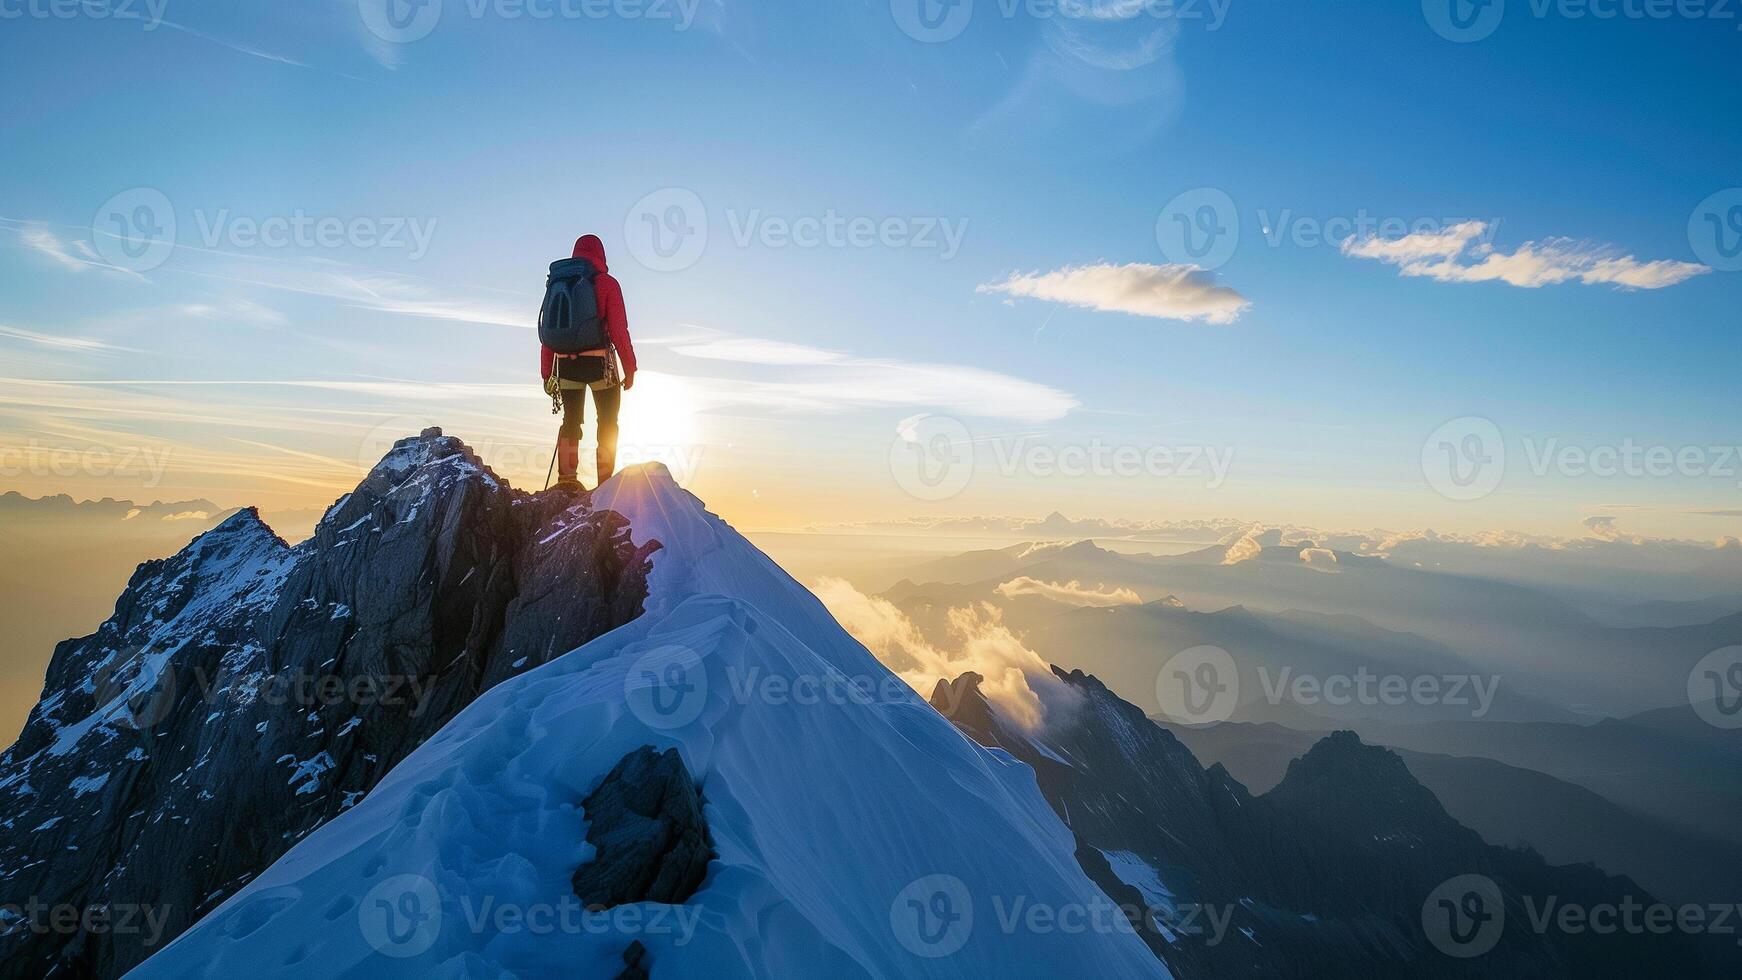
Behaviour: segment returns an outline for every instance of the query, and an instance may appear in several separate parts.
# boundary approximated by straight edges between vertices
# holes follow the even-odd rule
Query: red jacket
[[[621,287],[617,280],[609,274],[602,241],[595,235],[585,235],[576,241],[572,257],[588,259],[598,272],[594,285],[607,336],[621,363],[626,380],[633,378],[636,371],[636,359],[629,332]],[[548,379],[553,370],[554,352],[541,344],[540,362],[541,378]]]

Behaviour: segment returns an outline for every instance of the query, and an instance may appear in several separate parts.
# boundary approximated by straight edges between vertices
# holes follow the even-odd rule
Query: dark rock
[[[1292,765],[1273,790],[1255,798],[1220,765],[1205,769],[1178,739],[1090,675],[1053,669],[1056,676],[1081,698],[1078,707],[1050,719],[1044,731],[1026,732],[1009,725],[980,690],[981,678],[971,673],[936,687],[932,703],[978,743],[1004,749],[1033,768],[1042,793],[1077,838],[1077,863],[1118,905],[1154,904],[1134,919],[1150,948],[1182,980],[1228,976],[1294,978],[1449,978],[1697,976],[1736,975],[1704,969],[1691,936],[1533,932],[1524,897],[1592,907],[1653,900],[1634,883],[1587,866],[1551,867],[1534,853],[1492,846],[1452,818],[1395,754],[1344,731],[1328,736]],[[1448,957],[1432,946],[1422,926],[1424,902],[1442,883],[1467,874],[1495,880],[1506,903],[1505,929],[1490,952],[1467,960]],[[1162,902],[1150,902],[1119,876],[1110,855],[1147,864],[1171,894]]]
[[[529,495],[506,486],[458,440],[433,430],[397,443],[361,484],[331,507],[307,542],[289,548],[250,509],[237,513],[169,559],[142,564],[98,632],[57,646],[39,701],[17,743],[0,758],[0,901],[82,909],[103,905],[145,907],[164,918],[165,931],[44,932],[0,912],[0,976],[116,976],[135,966],[241,887],[301,839],[363,798],[390,769],[490,686],[569,651],[640,615],[655,542],[634,543],[624,517],[563,495]]]
[[[582,804],[588,821],[587,840],[595,846],[595,858],[578,868],[573,879],[574,890],[588,908],[607,908],[622,904],[646,901],[681,905],[697,890],[714,855],[702,813],[702,799],[676,748],[656,753],[651,746],[644,746],[626,755]]]
[[[649,980],[649,971],[643,964],[647,953],[646,947],[637,939],[631,943],[623,952],[622,957],[625,963],[625,967],[614,980]]]

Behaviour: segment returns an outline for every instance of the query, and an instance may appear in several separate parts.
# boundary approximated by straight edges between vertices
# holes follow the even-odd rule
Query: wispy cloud
[[[96,270],[114,273],[144,282],[145,277],[134,271],[114,266],[98,255],[88,242],[82,240],[64,241],[52,231],[47,223],[9,218],[0,218],[0,227],[9,227],[15,230],[18,244],[48,258],[66,271],[77,273]]]
[[[20,242],[27,247],[49,258],[70,271],[82,271],[93,262],[71,255],[63,242],[43,225],[26,225],[19,230],[18,237]]]
[[[1251,303],[1233,288],[1217,284],[1209,273],[1194,265],[1102,264],[1071,266],[1045,273],[1013,274],[1002,282],[981,284],[976,292],[1042,299],[1100,311],[1121,312],[1144,317],[1224,324],[1234,322]]]
[[[1471,220],[1434,232],[1418,232],[1395,239],[1351,237],[1340,246],[1344,255],[1376,260],[1399,267],[1401,275],[1427,277],[1443,282],[1498,281],[1528,289],[1574,281],[1589,285],[1610,285],[1625,289],[1656,289],[1675,285],[1712,270],[1702,264],[1668,260],[1642,261],[1611,246],[1600,246],[1564,238],[1524,243],[1509,253],[1497,250],[1484,239],[1490,229],[1486,222]]]
[[[789,342],[734,336],[715,331],[701,337],[692,335],[670,345],[671,351],[699,359],[755,365],[774,369],[769,375],[755,378],[721,378],[690,376],[685,378],[704,402],[720,408],[749,407],[832,413],[855,408],[922,408],[969,416],[1035,422],[1059,419],[1081,404],[1073,395],[1052,386],[973,366],[858,356]]]
[[[46,348],[90,353],[95,352],[125,352],[133,349],[113,345],[96,339],[47,334],[15,327],[0,325],[0,338],[15,340]]]
[[[670,349],[677,353],[698,358],[767,365],[810,365],[838,363],[846,359],[845,355],[833,351],[782,341],[743,337],[715,337],[698,341],[671,344]]]
[[[219,37],[175,22],[164,20],[161,25],[245,55],[281,64],[313,70],[314,66],[301,61],[240,42]]]
[[[370,82],[370,79],[324,67],[244,42],[227,38],[168,20],[161,20],[159,25],[256,59],[297,68],[324,73],[358,82]]]

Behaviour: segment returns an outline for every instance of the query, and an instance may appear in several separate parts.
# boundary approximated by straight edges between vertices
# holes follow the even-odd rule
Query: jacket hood
[[[598,272],[607,272],[608,268],[603,243],[599,237],[589,234],[581,237],[576,241],[572,258],[584,258],[590,261]]]

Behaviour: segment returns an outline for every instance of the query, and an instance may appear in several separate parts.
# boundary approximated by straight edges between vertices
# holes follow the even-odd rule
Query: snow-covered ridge
[[[400,764],[362,802],[314,833],[132,975],[140,977],[367,975],[374,977],[615,975],[631,942],[641,942],[654,977],[752,977],[1167,976],[1143,944],[1127,932],[1038,930],[1019,919],[1023,909],[1088,910],[1109,904],[1075,863],[1075,841],[1038,792],[1032,771],[1003,752],[983,750],[898,682],[796,582],[675,483],[661,466],[623,472],[593,495],[593,507],[625,515],[635,541],[659,540],[643,616],[568,654],[492,688]],[[699,891],[682,906],[633,905],[591,914],[576,910],[570,875],[592,856],[580,803],[623,755],[643,745],[677,749],[700,788],[717,857]],[[800,691],[875,691],[875,696],[798,697]],[[520,928],[500,928],[503,908],[523,917]]]

